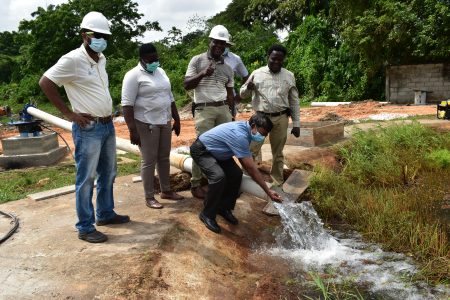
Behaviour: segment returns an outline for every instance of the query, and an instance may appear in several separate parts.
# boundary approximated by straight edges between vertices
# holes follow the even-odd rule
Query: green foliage
[[[132,40],[148,30],[161,30],[157,22],[152,23],[148,22],[143,25],[137,24],[143,15],[138,12],[136,3],[129,0],[75,0],[57,6],[49,5],[46,9],[39,7],[32,15],[35,19],[21,21],[18,32],[24,35],[21,51],[24,62],[23,73],[41,73],[50,67],[64,54],[80,46],[82,39],[80,35],[80,24],[84,15],[90,11],[101,11],[110,22],[112,35],[108,43],[108,47],[105,51],[105,55],[112,54],[116,57],[128,57],[136,50],[136,45]]]
[[[431,165],[433,167],[445,169],[450,167],[450,151],[446,149],[439,149],[437,150],[431,151],[427,156],[426,154],[426,159]]]
[[[448,271],[450,246],[445,227],[439,213],[439,208],[446,194],[450,192],[447,179],[450,175],[450,168],[445,167],[450,155],[446,149],[450,149],[450,135],[438,133],[419,124],[395,125],[366,132],[356,132],[349,143],[336,147],[344,168],[338,172],[322,169],[318,170],[311,183],[311,192],[318,211],[326,220],[342,220],[351,225],[369,239],[384,244],[386,249],[412,254],[423,266],[423,275],[434,280],[445,282],[448,278]],[[440,166],[438,169],[434,162]]]
[[[21,199],[25,198],[28,194],[35,193],[74,184],[76,170],[74,165],[61,164],[58,165],[28,169],[23,169],[11,170],[0,172],[0,203]],[[118,176],[121,176],[138,173],[140,169],[140,158],[138,155],[130,154],[125,154],[124,156],[134,161],[122,164],[118,163]],[[118,159],[120,162],[120,155]]]
[[[369,131],[360,131],[355,133],[351,144],[338,150],[342,158],[345,166],[341,174],[360,184],[367,186],[373,185],[386,186],[396,186],[402,184],[407,184],[414,181],[419,171],[427,168],[424,162],[427,155],[434,149],[448,148],[450,146],[448,138],[444,135],[438,135],[432,130],[423,126],[419,123],[415,122],[411,124],[405,125],[394,125]]]
[[[191,32],[184,35],[178,28],[172,27],[165,38],[156,43],[162,64],[171,81],[174,95],[179,105],[190,101],[183,87],[184,75],[189,61],[194,55],[207,51],[209,30],[213,25],[222,24],[229,29],[235,43],[231,50],[242,58],[249,71],[265,65],[267,61],[266,51],[272,44],[280,42],[276,34],[282,31],[289,33],[285,41],[288,52],[286,67],[295,74],[302,101],[351,101],[384,98],[385,67],[394,64],[409,64],[447,61],[450,53],[448,38],[450,31],[450,6],[447,1],[423,0],[404,1],[400,0],[353,1],[347,0],[281,0],[233,0],[224,11],[209,19],[193,16],[189,22]],[[81,40],[79,24],[86,13],[93,10],[100,11],[110,20],[112,35],[105,53],[108,59],[107,69],[110,79],[111,93],[116,106],[120,101],[122,77],[137,61],[138,37],[150,30],[161,30],[158,22],[142,21],[143,14],[139,12],[137,3],[130,0],[74,0],[56,6],[38,7],[32,15],[33,19],[21,21],[18,32],[0,32],[0,93],[15,101],[32,98],[43,102],[43,96],[30,82],[31,78],[38,78],[64,54],[80,46]]]

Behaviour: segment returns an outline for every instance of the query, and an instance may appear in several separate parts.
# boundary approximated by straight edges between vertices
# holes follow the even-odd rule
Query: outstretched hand
[[[280,195],[275,192],[276,191],[270,190],[269,189],[269,193],[268,195],[271,199],[271,200],[275,202],[282,203],[283,201]]]

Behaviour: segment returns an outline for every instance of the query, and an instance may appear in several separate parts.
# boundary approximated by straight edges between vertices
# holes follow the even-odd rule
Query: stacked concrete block
[[[414,103],[415,97],[418,93],[425,93],[427,103],[436,103],[442,100],[450,98],[450,64],[425,64],[421,65],[413,65],[393,66],[387,67],[386,78],[386,96],[387,100],[393,103],[401,103],[405,104],[410,103]]]

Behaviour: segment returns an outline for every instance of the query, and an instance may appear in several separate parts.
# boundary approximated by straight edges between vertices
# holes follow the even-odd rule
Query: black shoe
[[[90,243],[101,243],[107,241],[107,239],[108,239],[106,235],[96,230],[90,233],[79,233],[78,236],[79,239],[84,240]]]
[[[223,218],[231,224],[236,225],[238,224],[238,219],[232,214],[231,210],[222,210],[218,212],[218,215],[222,216]]]
[[[110,224],[119,224],[126,223],[130,221],[130,217],[126,215],[116,215],[116,216],[112,218],[107,220],[99,221],[97,219],[96,224],[98,226],[102,226]]]
[[[216,233],[220,233],[221,231],[221,229],[215,220],[208,217],[202,212],[201,212],[199,216],[200,219],[205,225],[208,229]]]

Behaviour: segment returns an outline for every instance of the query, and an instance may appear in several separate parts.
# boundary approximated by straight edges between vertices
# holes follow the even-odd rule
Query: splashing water
[[[308,272],[332,272],[334,279],[329,279],[336,283],[351,281],[366,287],[379,298],[386,299],[448,299],[450,288],[446,286],[431,287],[424,283],[411,282],[411,278],[418,271],[411,259],[401,254],[383,251],[376,245],[362,242],[360,236],[354,233],[349,233],[329,232],[323,228],[323,224],[310,202],[290,203],[283,204],[274,204],[280,214],[283,227],[282,232],[276,236],[277,246],[266,250],[272,255],[282,257],[290,261],[291,265]]]

